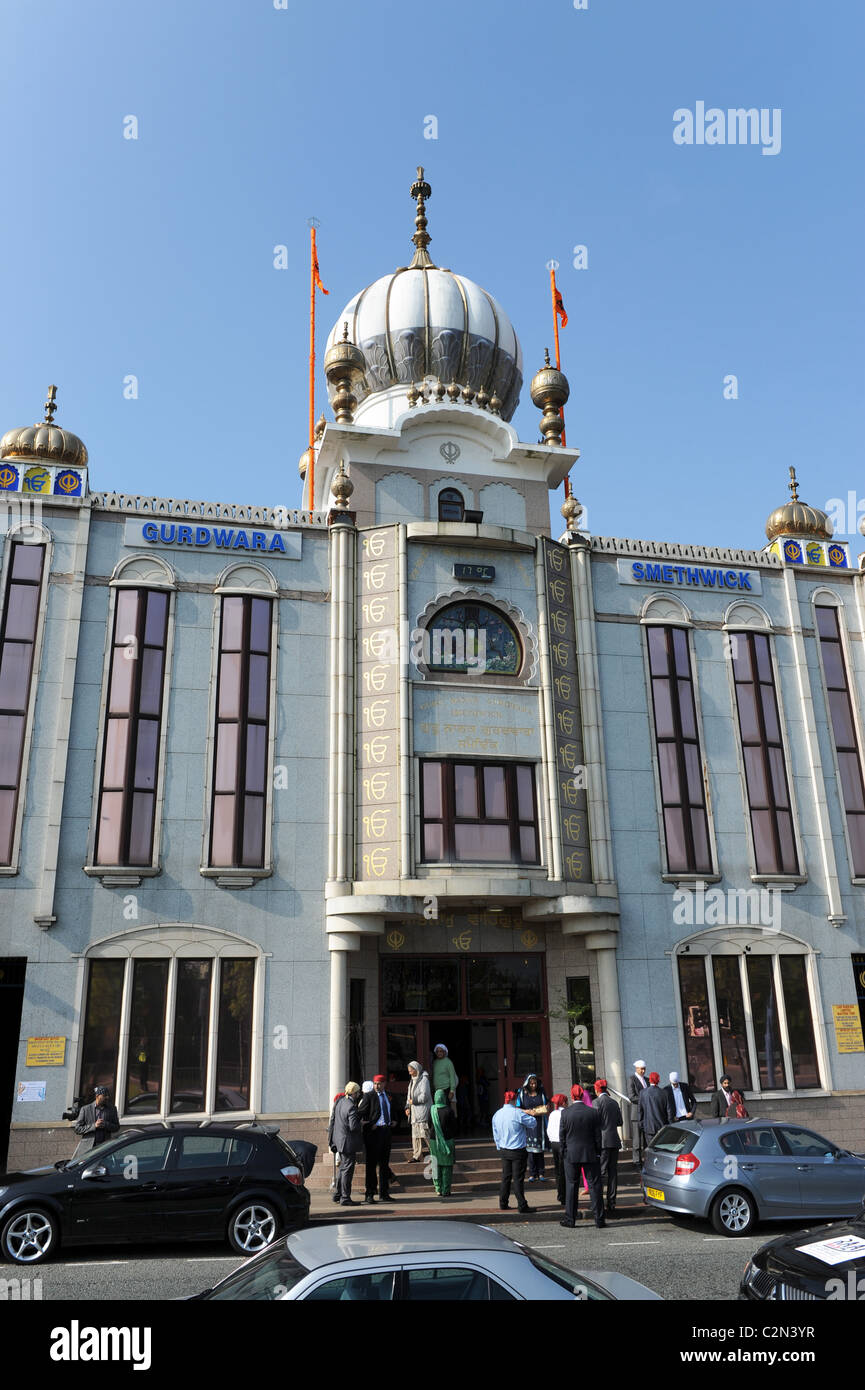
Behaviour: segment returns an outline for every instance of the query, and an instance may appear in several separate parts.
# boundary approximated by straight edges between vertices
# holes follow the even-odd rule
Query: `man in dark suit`
[[[373,1089],[363,1095],[358,1107],[363,1129],[363,1137],[366,1156],[365,1189],[365,1202],[373,1205],[377,1188],[380,1201],[390,1202],[394,1200],[389,1193],[389,1164],[392,1140],[392,1130],[397,1118],[397,1107],[385,1088],[385,1078],[382,1073],[373,1077]]]
[[[672,1103],[665,1091],[659,1090],[660,1075],[656,1072],[652,1072],[649,1077],[649,1086],[642,1094],[639,1101],[639,1111],[640,1123],[645,1135],[647,1145],[651,1145],[658,1132],[674,1118]]]
[[[601,1119],[602,1136],[601,1141],[601,1184],[602,1194],[606,1188],[605,1211],[607,1215],[614,1215],[617,1192],[617,1177],[618,1155],[621,1148],[621,1141],[618,1130],[623,1124],[621,1109],[615,1099],[608,1094],[606,1080],[598,1079],[594,1084],[597,1099],[594,1108]]]
[[[560,1222],[561,1226],[573,1228],[578,1217],[580,1170],[584,1173],[589,1189],[590,1200],[596,1226],[600,1228],[605,1226],[601,1180],[600,1158],[602,1145],[602,1126],[600,1114],[593,1108],[583,1103],[581,1086],[573,1085],[571,1092],[573,1103],[562,1112],[559,1140],[566,1178],[566,1215]]]
[[[678,1072],[674,1071],[669,1073],[670,1084],[662,1089],[672,1105],[672,1120],[683,1118],[693,1119],[697,1108],[697,1102],[689,1085],[685,1082],[680,1081]]]
[[[634,1062],[634,1071],[628,1078],[628,1097],[630,1104],[630,1117],[632,1152],[632,1158],[638,1168],[642,1168],[642,1158],[645,1145],[645,1137],[642,1130],[639,1117],[639,1103],[640,1097],[649,1084],[646,1078],[646,1063],[642,1058]]]

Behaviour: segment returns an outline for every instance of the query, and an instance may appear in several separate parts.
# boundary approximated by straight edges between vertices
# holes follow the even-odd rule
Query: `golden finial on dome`
[[[550,364],[549,350],[545,348],[545,363],[532,379],[530,391],[531,398],[536,407],[542,410],[541,432],[545,443],[551,446],[560,446],[564,425],[561,412],[569,397],[569,384],[564,374]]]
[[[332,481],[330,490],[335,500],[335,507],[345,510],[349,504],[349,500],[354,490],[354,485],[346,471],[344,460],[340,459],[338,469]]]
[[[765,529],[767,538],[771,541],[780,536],[797,537],[822,540],[831,540],[833,533],[833,525],[826,512],[800,501],[798,494],[798,483],[794,466],[789,466],[790,481],[788,485],[791,497],[789,502],[775,509],[768,518]]]
[[[417,179],[411,186],[410,195],[417,202],[416,230],[412,237],[416,249],[409,268],[435,268],[427,249],[431,239],[427,231],[427,221],[425,209],[425,200],[431,197],[431,186],[424,180],[424,166],[417,166]]]
[[[56,400],[57,390],[56,385],[50,385],[48,389],[48,395],[44,407],[45,412],[44,419],[44,423],[53,424],[53,418],[57,408]]]
[[[81,468],[87,464],[87,450],[81,439],[70,431],[59,427],[53,418],[57,408],[56,402],[57,386],[50,385],[44,407],[44,419],[32,426],[7,431],[0,440],[0,459],[15,458]]]

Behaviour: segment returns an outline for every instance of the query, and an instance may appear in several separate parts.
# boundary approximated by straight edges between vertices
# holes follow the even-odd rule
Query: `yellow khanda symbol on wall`
[[[394,951],[398,951],[405,943],[405,934],[396,928],[387,934],[386,939],[387,943]]]
[[[826,565],[826,560],[822,546],[816,542],[811,542],[806,547],[806,554],[808,563],[814,565]]]
[[[36,466],[29,469],[24,476],[23,491],[42,494],[50,491],[51,476],[47,468]]]
[[[538,944],[538,936],[534,931],[529,929],[523,932],[521,936],[521,941],[524,946],[529,949],[532,948]]]

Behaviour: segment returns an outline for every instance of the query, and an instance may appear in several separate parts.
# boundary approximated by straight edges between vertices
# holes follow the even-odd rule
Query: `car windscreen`
[[[526,1252],[533,1266],[546,1276],[573,1294],[574,1298],[579,1298],[589,1301],[610,1301],[611,1296],[590,1282],[577,1272],[545,1258],[535,1251],[526,1248]]]
[[[283,1240],[280,1245],[251,1259],[204,1296],[207,1301],[220,1300],[244,1300],[275,1301],[306,1277],[309,1271],[292,1256]]]
[[[694,1144],[698,1135],[692,1130],[676,1125],[667,1125],[655,1137],[651,1144],[652,1151],[674,1154],[677,1155],[690,1150]]]

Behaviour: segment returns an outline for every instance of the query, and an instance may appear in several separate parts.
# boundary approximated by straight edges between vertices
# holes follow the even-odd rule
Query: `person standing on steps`
[[[601,1182],[602,1192],[606,1188],[605,1205],[605,1213],[610,1216],[614,1215],[617,1193],[617,1178],[618,1156],[621,1145],[621,1140],[618,1132],[623,1120],[620,1107],[615,1099],[608,1094],[606,1079],[600,1078],[594,1084],[596,1098],[595,1109],[601,1118],[602,1133],[601,1144]]]
[[[504,1097],[504,1105],[493,1115],[492,1122],[493,1135],[502,1165],[502,1174],[499,1197],[500,1210],[508,1210],[511,1186],[513,1186],[519,1212],[526,1213],[532,1211],[525,1199],[524,1184],[527,1162],[526,1135],[536,1129],[537,1120],[530,1112],[516,1108],[516,1092],[506,1091]]]
[[[446,1045],[440,1043],[434,1046],[434,1053],[431,1071],[431,1085],[434,1093],[441,1089],[445,1091],[449,1103],[456,1117],[457,1111],[456,1091],[459,1083],[456,1071],[453,1063],[450,1059]]]
[[[332,1200],[346,1206],[359,1204],[351,1197],[352,1181],[358,1153],[363,1147],[362,1121],[358,1109],[358,1099],[362,1090],[355,1081],[346,1084],[344,1097],[337,1101],[334,1107],[328,1131],[328,1146],[339,1155],[338,1186]]]
[[[634,1064],[634,1071],[628,1078],[628,1097],[630,1105],[630,1120],[632,1151],[632,1160],[638,1169],[642,1169],[643,1155],[645,1147],[645,1137],[641,1128],[639,1106],[640,1097],[643,1091],[649,1085],[646,1076],[646,1062],[642,1059],[638,1059]]]
[[[432,1168],[432,1177],[435,1190],[439,1197],[444,1198],[450,1196],[455,1156],[455,1146],[454,1141],[457,1130],[457,1122],[443,1088],[435,1091],[434,1103],[431,1110],[431,1134],[429,1140]]]
[[[410,1118],[412,1133],[412,1155],[411,1162],[423,1162],[423,1140],[429,1141],[429,1127],[431,1107],[433,1098],[428,1073],[422,1069],[420,1062],[416,1060],[408,1064],[409,1084],[406,1099],[406,1115]]]
[[[392,1131],[397,1112],[392,1098],[385,1089],[385,1076],[379,1073],[373,1079],[370,1092],[364,1095],[358,1108],[362,1119],[364,1143],[366,1152],[365,1201],[370,1204],[374,1203],[376,1188],[380,1202],[390,1202],[394,1200],[389,1194],[390,1171],[389,1164],[392,1141]]]

